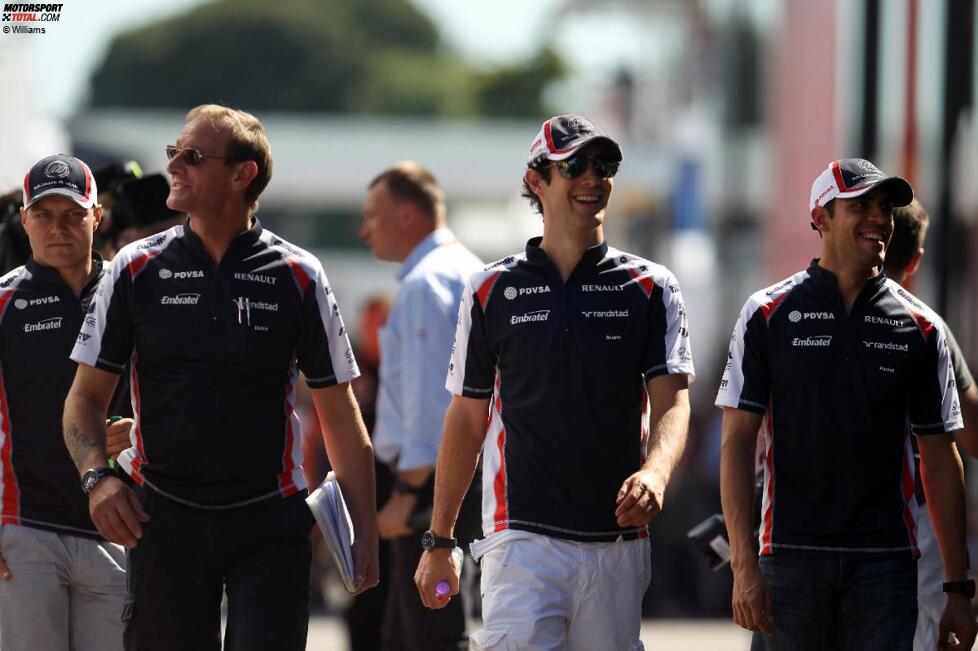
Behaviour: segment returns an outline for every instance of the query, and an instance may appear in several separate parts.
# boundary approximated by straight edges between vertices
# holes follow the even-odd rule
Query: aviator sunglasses
[[[596,156],[588,157],[580,154],[576,154],[564,160],[556,161],[553,164],[560,175],[564,178],[570,180],[574,179],[584,174],[589,164],[594,170],[597,176],[601,178],[611,178],[615,176],[619,168],[619,162],[608,159],[602,156]]]
[[[169,145],[165,147],[166,158],[169,160],[182,156],[182,161],[191,166],[195,166],[201,163],[205,159],[209,158],[227,161],[238,161],[238,159],[204,154],[193,148],[181,148],[174,145]]]

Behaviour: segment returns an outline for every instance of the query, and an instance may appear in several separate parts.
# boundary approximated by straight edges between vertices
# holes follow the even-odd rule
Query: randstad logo
[[[197,305],[200,298],[200,294],[194,293],[186,293],[182,294],[179,294],[175,296],[162,296],[160,303],[163,305]]]

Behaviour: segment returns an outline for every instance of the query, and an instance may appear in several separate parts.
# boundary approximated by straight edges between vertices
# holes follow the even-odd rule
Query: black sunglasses
[[[601,178],[613,178],[616,174],[619,168],[619,162],[610,160],[601,156],[596,156],[588,157],[580,154],[576,154],[564,160],[558,161],[553,163],[560,175],[564,178],[570,180],[574,179],[585,173],[589,164],[594,170],[597,176]]]
[[[238,161],[238,159],[234,159],[227,157],[203,154],[193,148],[180,148],[173,145],[169,145],[164,148],[168,161],[182,156],[182,161],[191,166],[195,166],[201,163],[205,159],[209,158],[227,161]]]

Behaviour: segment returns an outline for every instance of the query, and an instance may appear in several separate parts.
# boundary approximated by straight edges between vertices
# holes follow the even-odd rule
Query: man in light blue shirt
[[[462,293],[469,275],[482,269],[483,263],[458,241],[445,224],[444,196],[433,175],[416,163],[404,161],[384,171],[371,181],[364,205],[361,235],[377,259],[403,263],[398,275],[401,284],[381,334],[380,382],[374,440],[377,458],[391,465],[396,474],[392,496],[377,515],[380,536],[391,541],[390,587],[384,615],[382,638],[384,648],[409,650],[468,649],[462,603],[437,611],[424,608],[417,594],[412,575],[421,555],[420,533],[428,524],[423,515],[432,502],[433,473],[443,427],[444,415],[451,398],[443,383],[450,359]]]

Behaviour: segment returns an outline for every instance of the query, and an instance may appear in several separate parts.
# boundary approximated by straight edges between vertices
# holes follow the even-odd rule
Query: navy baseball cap
[[[809,213],[817,206],[824,206],[834,198],[851,198],[860,196],[878,187],[884,188],[894,208],[912,203],[914,194],[910,183],[901,177],[887,175],[869,161],[859,158],[849,158],[831,162],[813,183],[810,196]]]
[[[67,155],[59,154],[46,157],[34,164],[25,177],[24,184],[23,203],[25,210],[38,200],[51,195],[59,195],[67,197],[82,207],[87,209],[97,205],[97,188],[94,176],[88,166],[82,160]]]
[[[553,117],[544,122],[530,149],[528,165],[532,167],[544,160],[558,161],[567,159],[581,148],[593,141],[599,140],[608,142],[617,162],[623,160],[620,145],[604,132],[582,116],[568,114]]]

